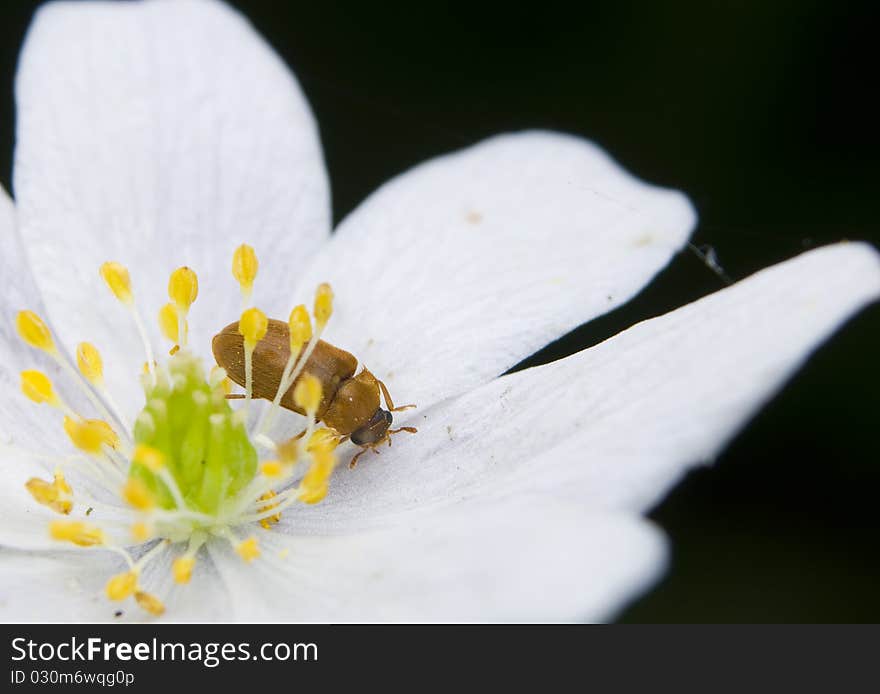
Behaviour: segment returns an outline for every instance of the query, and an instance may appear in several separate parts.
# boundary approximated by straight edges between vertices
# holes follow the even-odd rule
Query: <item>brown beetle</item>
[[[304,374],[309,373],[320,381],[322,388],[322,400],[315,419],[364,449],[353,457],[350,466],[354,467],[359,457],[368,449],[374,449],[387,442],[390,446],[390,436],[401,431],[416,432],[414,427],[389,428],[394,418],[391,413],[415,407],[411,405],[395,407],[385,384],[365,368],[356,374],[358,359],[350,353],[319,339],[301,373],[284,394],[280,402],[282,407],[306,415],[304,411],[295,404],[293,394],[296,384]],[[273,400],[279,388],[282,374],[290,356],[289,328],[286,322],[269,318],[266,335],[255,347],[253,355],[253,397]],[[245,386],[245,368],[244,343],[239,331],[239,322],[233,322],[213,337],[212,348],[216,363],[226,371],[230,379],[241,386]],[[380,393],[388,409],[381,408]]]

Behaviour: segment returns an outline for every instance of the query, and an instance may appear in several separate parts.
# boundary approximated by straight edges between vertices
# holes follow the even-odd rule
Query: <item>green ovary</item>
[[[213,388],[206,381],[201,361],[182,350],[171,358],[166,367],[156,371],[156,385],[146,387],[146,406],[136,422],[134,429],[135,442],[157,449],[164,455],[167,467],[174,478],[186,504],[192,510],[215,516],[225,502],[235,497],[255,476],[257,469],[257,452],[248,439],[246,427],[228,404],[222,388]],[[153,493],[159,506],[168,509],[176,508],[174,497],[159,476],[140,463],[133,461],[129,474],[145,483]]]

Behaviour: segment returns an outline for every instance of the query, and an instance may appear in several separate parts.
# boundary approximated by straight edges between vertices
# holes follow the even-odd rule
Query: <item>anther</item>
[[[184,556],[176,558],[172,565],[172,573],[175,582],[179,584],[185,584],[190,582],[195,564],[195,558],[191,556]]]
[[[131,285],[130,275],[127,268],[118,262],[109,261],[102,264],[100,268],[100,274],[107,286],[117,299],[124,304],[129,305],[133,302],[133,295]]]
[[[173,271],[169,279],[168,288],[169,297],[175,305],[178,318],[178,344],[185,347],[187,340],[187,331],[186,320],[188,312],[198,295],[198,279],[196,273],[188,267],[184,266]]]
[[[63,428],[76,448],[93,455],[101,453],[102,446],[106,445],[113,449],[119,448],[119,437],[105,421],[96,419],[78,420],[66,415],[63,421]]]
[[[37,370],[26,370],[21,373],[21,389],[25,396],[34,402],[39,404],[46,403],[56,407],[60,406],[60,401],[54,390],[51,380],[44,374]]]
[[[135,599],[140,607],[154,616],[161,616],[165,611],[165,606],[158,597],[143,591],[137,591],[135,594]]]
[[[77,346],[76,356],[77,364],[80,372],[87,381],[100,389],[103,387],[103,362],[100,353],[95,346],[84,341]]]
[[[36,313],[27,310],[17,312],[16,319],[16,330],[20,338],[26,343],[32,347],[39,349],[50,354],[55,355],[57,352],[50,330],[43,320]]]
[[[314,462],[300,483],[299,499],[308,504],[314,504],[324,499],[328,491],[329,478],[333,471],[336,462],[335,457],[331,452],[324,450],[318,450],[313,455]]]
[[[260,556],[260,551],[256,537],[252,536],[238,543],[235,547],[236,551],[245,562],[250,563]]]
[[[53,483],[37,478],[31,478],[25,485],[26,489],[37,502],[61,514],[68,515],[73,508],[72,489],[66,481],[62,472],[59,470],[55,472]]]
[[[148,511],[156,506],[156,500],[153,494],[144,482],[138,478],[130,477],[125,484],[122,491],[122,497],[129,505],[141,511]]]
[[[298,305],[291,311],[288,322],[289,328],[290,350],[292,360],[297,356],[302,348],[312,337],[312,331],[311,320],[305,305]]]
[[[259,265],[254,249],[250,245],[242,244],[235,251],[233,255],[232,270],[232,274],[239,284],[244,302],[248,302],[252,294],[253,284],[258,271]]]
[[[323,329],[332,314],[333,293],[329,284],[325,283],[321,283],[317,288],[314,306],[314,313],[317,326],[319,330]]]
[[[270,503],[277,496],[275,492],[270,490],[259,497],[259,502],[265,502],[267,503],[258,504],[258,509],[262,511],[267,511],[278,507],[278,502]],[[260,525],[265,529],[270,529],[272,525],[281,521],[281,513],[279,510],[277,513],[260,519]]]
[[[50,535],[53,539],[70,542],[78,546],[87,547],[97,546],[105,544],[105,537],[103,531],[99,528],[85,523],[81,521],[59,521],[52,521],[49,526]]]
[[[116,574],[109,579],[105,587],[106,594],[109,599],[115,601],[121,601],[126,599],[135,593],[138,587],[138,574],[134,571],[130,571],[124,573]]]
[[[165,466],[165,457],[163,453],[157,449],[144,444],[138,444],[133,453],[133,462],[139,463],[143,465],[152,472],[157,473]]]
[[[153,531],[147,523],[141,521],[137,521],[131,527],[131,537],[138,542],[144,542],[153,536]]]
[[[316,413],[322,398],[322,388],[320,380],[307,372],[299,380],[294,390],[294,402],[311,416]]]

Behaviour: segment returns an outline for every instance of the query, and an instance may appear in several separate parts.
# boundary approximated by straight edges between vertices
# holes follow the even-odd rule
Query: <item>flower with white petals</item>
[[[328,184],[315,124],[295,79],[240,15],[212,0],[156,1],[139,3],[52,3],[40,9],[25,41],[16,86],[18,111],[14,182],[16,202],[0,197],[0,381],[7,396],[0,401],[0,610],[2,619],[109,620],[122,604],[128,616],[177,620],[558,620],[607,618],[660,576],[667,552],[660,532],[641,517],[691,467],[711,460],[824,339],[880,293],[880,264],[874,249],[858,243],[821,247],[560,361],[498,377],[561,334],[630,300],[686,244],[696,216],[685,196],[637,181],[587,140],[546,131],[502,135],[418,166],[379,188],[331,234]],[[351,470],[336,463],[359,450],[323,422],[323,384],[306,369],[319,337],[355,355],[399,399],[419,406],[396,416],[417,431]],[[276,392],[290,398],[306,417],[279,411],[265,400],[260,347],[278,324],[290,338],[290,354]],[[236,320],[244,397],[231,401],[227,373],[212,367],[211,337]],[[290,314],[289,325],[269,321]]]

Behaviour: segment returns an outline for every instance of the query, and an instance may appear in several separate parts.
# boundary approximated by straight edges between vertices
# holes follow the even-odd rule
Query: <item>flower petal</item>
[[[200,291],[191,322],[193,345],[208,355],[210,335],[240,314],[238,288],[231,276],[232,251],[241,241],[254,245],[262,262],[257,288],[270,287],[274,298],[329,234],[330,214],[327,179],[314,121],[297,83],[281,61],[238,13],[218,2],[183,0],[145,3],[51,3],[38,12],[23,48],[17,81],[18,131],[14,179],[22,235],[52,321],[69,345],[87,337],[109,353],[108,373],[131,380],[145,360],[135,331],[99,279],[98,266],[107,259],[129,265],[136,293],[154,337],[155,314],[166,301],[167,276],[177,265],[191,265],[200,275]]]
[[[343,468],[334,476],[328,497],[318,506],[287,511],[283,526],[291,531],[340,532],[346,528],[405,523],[402,514],[456,498],[496,496],[538,491],[578,501],[590,508],[647,510],[691,467],[711,461],[750,418],[787,381],[813,351],[859,309],[880,296],[880,265],[876,251],[865,244],[847,243],[821,248],[760,272],[739,283],[661,317],[645,321],[595,347],[556,362],[509,375],[471,393],[402,422],[419,426],[417,435],[399,435],[380,457],[366,456],[353,472]]]
[[[463,151],[429,161],[385,184],[344,221],[300,283],[297,301],[307,299],[320,281],[333,284],[338,304],[326,338],[358,356],[390,389],[396,399],[423,407],[486,382],[571,329],[631,299],[684,244],[695,221],[694,210],[682,194],[645,185],[621,169],[602,150],[581,138],[546,132],[525,132],[495,137]]]
[[[77,402],[76,395],[67,389],[57,367],[41,353],[23,344],[14,331],[16,311],[26,308],[42,313],[43,309],[15,229],[15,215],[12,201],[0,187],[0,389],[5,394],[0,400],[0,545],[27,548],[40,548],[53,546],[46,530],[51,514],[33,501],[23,486],[31,476],[46,477],[49,466],[25,457],[12,445],[43,454],[59,454],[69,451],[69,445],[64,439],[59,415],[47,407],[42,408],[26,399],[20,389],[20,370],[38,368],[50,374],[56,389],[70,402]]]
[[[524,498],[493,503],[458,504],[412,516],[405,523],[375,531],[362,531],[334,536],[271,537],[272,533],[261,534],[265,556],[253,566],[246,566],[227,549],[212,548],[212,555],[228,584],[236,618],[251,621],[533,621],[604,620],[654,581],[665,564],[665,544],[658,530],[642,520],[620,515],[592,514],[574,505]]]
[[[56,621],[63,622],[155,622],[154,618],[134,604],[131,599],[121,602],[111,602],[104,595],[104,586],[111,576],[124,570],[124,565],[118,556],[99,550],[77,550],[34,553],[0,549],[0,622]],[[190,585],[175,585],[170,578],[170,552],[147,566],[141,578],[145,590],[160,597],[167,610],[161,621],[176,622],[224,620],[230,615],[224,608],[229,602],[226,590],[216,570],[209,561],[199,562]]]

